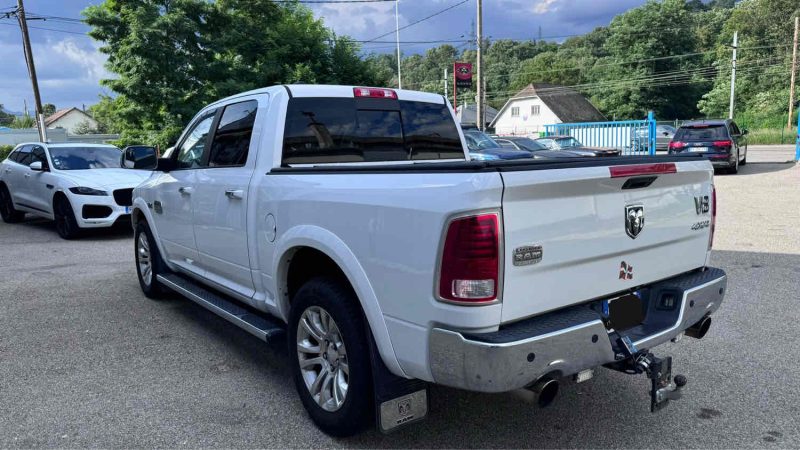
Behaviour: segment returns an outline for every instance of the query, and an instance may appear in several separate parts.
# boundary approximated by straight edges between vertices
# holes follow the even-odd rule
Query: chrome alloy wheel
[[[311,306],[304,311],[298,323],[296,342],[299,366],[306,386],[312,397],[320,407],[329,412],[334,412],[341,408],[345,401],[349,383],[349,368],[346,350],[339,328],[329,313],[319,306]]]
[[[138,269],[143,281],[146,286],[150,286],[152,281],[152,266],[151,255],[147,235],[144,233],[140,233],[137,241],[136,252],[136,256]]]

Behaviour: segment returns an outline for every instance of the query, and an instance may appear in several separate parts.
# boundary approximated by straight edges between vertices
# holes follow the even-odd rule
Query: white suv
[[[78,237],[82,228],[111,227],[117,220],[128,220],[132,203],[131,194],[133,189],[150,175],[150,171],[125,169],[121,167],[122,151],[113,145],[74,143],[55,144],[35,143],[25,143],[17,146],[0,165],[0,215],[5,223],[19,223],[27,213],[55,220],[58,233],[64,240]]]

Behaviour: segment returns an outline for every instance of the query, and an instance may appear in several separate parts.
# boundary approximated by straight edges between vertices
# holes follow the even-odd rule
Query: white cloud
[[[98,83],[101,79],[110,77],[110,73],[105,69],[104,65],[107,59],[106,55],[99,52],[98,47],[93,44],[91,50],[81,47],[73,40],[61,40],[51,47],[56,55],[64,58],[82,69],[83,73],[82,80],[88,82],[93,82]]]
[[[539,0],[533,5],[532,10],[534,14],[545,14],[555,12],[558,8],[557,0]]]

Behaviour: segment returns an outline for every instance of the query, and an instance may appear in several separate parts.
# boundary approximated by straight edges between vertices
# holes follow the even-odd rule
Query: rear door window
[[[713,140],[728,139],[728,135],[726,127],[721,124],[719,125],[709,125],[685,127],[681,127],[676,133],[674,139],[677,141],[704,141]]]
[[[352,162],[382,162],[416,160],[463,159],[464,155],[457,127],[446,105],[421,102],[400,101],[389,99],[321,98],[293,98],[289,102],[284,133],[283,164],[347,163]]]
[[[246,164],[258,104],[256,100],[252,100],[225,106],[214,136],[210,151],[209,167],[231,167],[242,166]]]

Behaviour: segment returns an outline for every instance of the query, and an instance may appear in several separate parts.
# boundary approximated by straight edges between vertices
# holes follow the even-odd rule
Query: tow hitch
[[[665,407],[670,400],[679,400],[682,394],[681,389],[687,384],[687,377],[679,375],[672,376],[672,356],[661,358],[646,350],[638,350],[628,337],[624,336],[618,339],[622,352],[617,356],[621,359],[607,367],[629,374],[646,374],[651,383],[650,395],[651,399],[651,412],[655,412]]]

